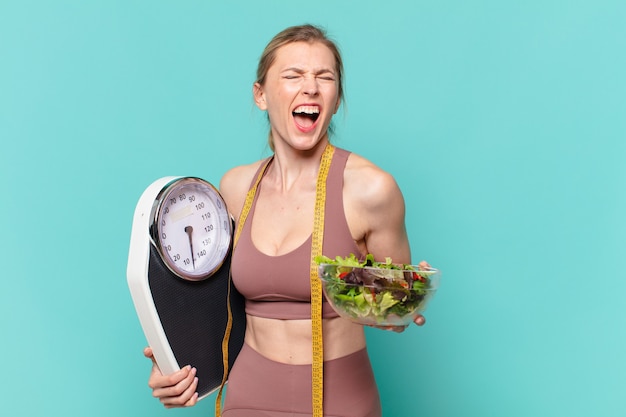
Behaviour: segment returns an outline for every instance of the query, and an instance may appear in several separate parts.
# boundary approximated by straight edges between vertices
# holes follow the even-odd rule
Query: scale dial
[[[223,199],[215,187],[206,181],[193,177],[181,177],[173,180],[162,189],[156,199],[151,216],[150,233],[152,241],[165,264],[174,274],[186,280],[199,281],[209,277],[220,268],[227,257],[232,239],[232,221]]]

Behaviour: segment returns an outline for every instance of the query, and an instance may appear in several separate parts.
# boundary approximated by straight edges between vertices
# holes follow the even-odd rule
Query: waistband
[[[245,310],[247,314],[258,317],[276,319],[294,320],[311,319],[311,304],[307,302],[289,301],[256,301],[247,299],[245,303]],[[327,301],[322,302],[322,318],[326,319],[338,317],[338,314],[334,311],[332,307]]]

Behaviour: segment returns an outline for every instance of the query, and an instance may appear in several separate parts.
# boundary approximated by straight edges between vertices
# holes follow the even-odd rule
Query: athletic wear
[[[227,386],[223,417],[310,417],[312,413],[311,388],[311,365],[291,365],[273,361],[261,355],[245,343],[231,372]],[[324,362],[324,417],[381,417],[382,413],[377,389],[366,348],[343,357]]]
[[[278,256],[269,256],[259,251],[254,245],[251,238],[251,226],[258,195],[262,192],[260,184],[232,258],[232,271],[233,281],[238,290],[246,299],[246,313],[255,316],[277,319],[310,319],[310,304],[311,296],[310,283],[311,235],[301,246],[286,254]],[[333,258],[338,255],[347,256],[352,253],[358,256],[359,250],[351,235],[344,213],[343,200],[343,172],[349,153],[336,147],[328,174],[323,247],[322,254]],[[328,303],[323,302],[323,318],[338,317]]]
[[[238,290],[246,299],[246,313],[253,316],[277,319],[311,319],[310,265],[312,240],[311,235],[301,246],[286,254],[279,256],[269,256],[257,250],[251,239],[251,225],[258,195],[261,190],[260,184],[232,257],[232,273],[233,281]],[[312,415],[312,365],[291,365],[274,361],[263,356],[245,343],[229,375],[223,417],[303,417]],[[324,363],[324,417],[378,417],[382,415],[379,395],[367,351],[363,350]],[[343,204],[343,172],[350,152],[336,148],[328,171],[323,248],[321,253],[332,258],[338,256],[359,255],[359,250],[351,235],[345,216]],[[328,303],[323,301],[323,318],[338,317]]]

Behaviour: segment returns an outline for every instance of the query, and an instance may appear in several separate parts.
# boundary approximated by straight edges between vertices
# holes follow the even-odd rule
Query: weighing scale
[[[225,365],[230,369],[243,344],[245,325],[244,299],[236,290],[230,281],[230,265],[232,250],[234,221],[229,214],[224,201],[215,187],[205,180],[195,177],[163,177],[153,182],[142,194],[135,209],[131,234],[127,271],[127,280],[135,308],[148,344],[153,350],[155,359],[163,374],[169,374],[189,364],[197,369],[199,399],[203,398],[222,386],[226,379]]]

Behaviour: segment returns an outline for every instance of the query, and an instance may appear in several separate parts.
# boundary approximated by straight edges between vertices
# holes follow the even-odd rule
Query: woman
[[[274,152],[272,159],[234,168],[226,173],[220,184],[220,190],[234,218],[239,219],[249,191],[256,178],[260,179],[232,259],[233,282],[246,299],[247,324],[244,345],[230,373],[223,417],[253,416],[311,415],[311,394],[312,332],[309,270],[317,178],[326,149],[333,149],[327,181],[323,254],[330,257],[372,253],[379,261],[389,256],[397,263],[410,263],[410,250],[404,222],[404,199],[395,181],[390,175],[363,158],[330,145],[328,132],[332,117],[340,106],[343,96],[343,65],[338,49],[318,27],[303,25],[289,28],[278,34],[267,46],[260,60],[253,92],[256,105],[267,113],[270,124],[270,145]],[[324,302],[322,315],[324,374],[324,416],[380,416],[382,412],[378,392],[367,352],[363,327],[339,316]],[[163,375],[155,364],[150,347],[143,353],[154,362],[149,382],[154,394],[166,407],[191,406],[197,402],[195,369],[188,366],[170,375]],[[420,316],[415,322],[421,326],[425,319]]]

